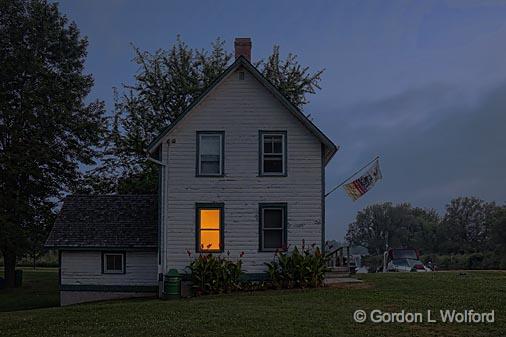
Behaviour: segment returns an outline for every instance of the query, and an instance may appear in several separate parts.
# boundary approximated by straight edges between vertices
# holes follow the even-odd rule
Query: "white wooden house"
[[[160,166],[160,193],[158,199],[158,211],[156,251],[151,250],[151,256],[142,246],[132,250],[118,242],[117,248],[125,251],[114,258],[101,253],[109,247],[90,247],[81,253],[68,253],[62,244],[65,234],[59,229],[51,236],[48,245],[62,250],[62,291],[79,292],[79,287],[65,287],[69,282],[83,286],[81,290],[108,293],[136,293],[140,290],[151,291],[160,277],[173,267],[183,272],[190,261],[188,250],[194,256],[200,252],[225,253],[237,258],[243,251],[243,268],[246,276],[255,279],[265,275],[265,262],[272,261],[274,251],[300,245],[303,239],[307,245],[315,244],[323,248],[325,237],[325,167],[337,150],[337,146],[327,137],[296,107],[292,104],[250,63],[251,43],[249,39],[235,39],[235,62],[182,114],[153,141],[148,149],[151,156]],[[112,278],[100,268],[95,268],[96,274],[88,275],[79,259],[101,266],[122,266],[122,276]],[[67,298],[83,300],[87,297],[82,293],[66,293]],[[71,270],[65,267],[72,262],[75,267]],[[150,274],[150,283],[143,278]]]

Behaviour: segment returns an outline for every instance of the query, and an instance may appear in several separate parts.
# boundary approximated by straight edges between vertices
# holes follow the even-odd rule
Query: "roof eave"
[[[219,76],[213,81],[199,97],[195,99],[185,111],[178,116],[175,120],[162,130],[158,136],[148,145],[147,150],[150,153],[154,153],[156,149],[160,144],[162,140],[170,131],[176,125],[193,109],[200,104],[217,85],[230,73],[237,67],[241,64],[241,60],[243,57],[241,56],[233,63]]]
[[[320,140],[326,147],[329,153],[328,158],[325,162],[325,166],[339,149],[321,130],[304,115],[300,109],[293,104],[283,95],[276,89],[274,85],[259,72],[247,59],[242,56],[240,56],[197,98],[194,102],[169,125],[161,131],[161,132],[148,146],[147,151],[152,154],[160,144],[162,140],[170,131],[173,128],[194,108],[207,97],[208,94],[224,79],[233,71],[238,67],[242,65],[251,73],[290,111],[305,125],[307,129]]]
[[[107,246],[92,246],[84,245],[52,244],[49,245],[44,245],[44,247],[48,249],[69,250],[81,251],[82,250],[90,251],[105,250],[156,250],[158,245],[129,245]]]

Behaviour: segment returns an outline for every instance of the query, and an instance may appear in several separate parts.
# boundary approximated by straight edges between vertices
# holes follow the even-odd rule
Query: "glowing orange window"
[[[218,252],[223,250],[222,236],[222,225],[223,209],[221,206],[207,207],[201,207],[197,206],[197,246],[199,251],[204,252]]]

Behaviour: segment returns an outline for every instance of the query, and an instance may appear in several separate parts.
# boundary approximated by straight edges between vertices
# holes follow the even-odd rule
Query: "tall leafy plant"
[[[240,258],[233,262],[229,257],[229,253],[226,257],[210,254],[200,254],[191,262],[187,268],[190,274],[190,275],[196,295],[205,294],[214,294],[233,291],[240,289],[240,277],[242,273],[242,261]],[[191,256],[190,251],[187,255]],[[242,257],[243,253],[239,256]]]
[[[325,274],[328,270],[327,265],[327,260],[325,256],[318,247],[314,248],[314,245],[306,250],[303,243],[301,251],[296,247],[290,252],[285,252],[277,251],[272,262],[266,263],[268,275],[272,283],[275,288],[302,288],[319,287],[323,285]]]

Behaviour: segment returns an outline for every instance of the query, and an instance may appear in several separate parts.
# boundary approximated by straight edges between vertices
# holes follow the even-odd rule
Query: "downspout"
[[[158,272],[159,292],[159,296],[161,296],[161,290],[163,289],[163,285],[164,265],[162,257],[164,251],[165,243],[163,239],[165,234],[164,232],[165,214],[164,209],[165,201],[164,203],[165,191],[165,171],[166,165],[161,161],[150,156],[150,154],[148,151],[146,159],[158,165],[159,166],[158,181],[158,247],[157,251],[158,259]],[[159,158],[163,158],[163,143],[161,143],[159,150]]]
[[[149,153],[147,159],[148,160],[158,165],[165,167],[166,165],[162,162],[156,159],[149,156]],[[162,150],[159,151],[162,153]],[[159,146],[162,147],[162,145]]]

